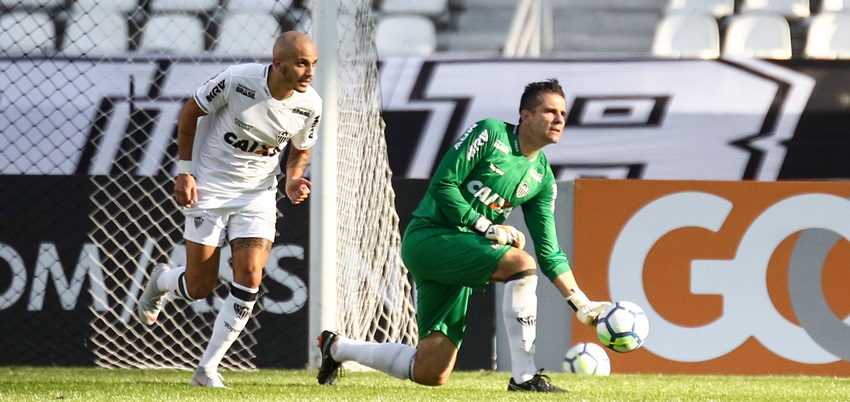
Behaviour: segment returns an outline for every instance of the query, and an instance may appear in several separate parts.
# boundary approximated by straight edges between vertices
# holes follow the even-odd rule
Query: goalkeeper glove
[[[590,326],[595,326],[599,315],[607,308],[613,304],[607,301],[601,302],[594,302],[589,300],[582,290],[577,290],[574,294],[568,297],[567,301],[570,306],[576,313],[578,320],[584,324]]]
[[[482,216],[473,224],[473,230],[487,238],[501,245],[510,245],[519,249],[523,249],[525,245],[526,241],[524,233],[518,230],[514,226],[492,224],[489,220]]]
[[[523,249],[526,241],[524,233],[523,233],[512,226],[502,225],[491,225],[485,233],[485,237],[502,245],[510,244],[510,245],[519,249]]]

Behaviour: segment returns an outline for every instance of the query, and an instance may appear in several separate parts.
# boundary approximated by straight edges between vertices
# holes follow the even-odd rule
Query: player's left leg
[[[502,309],[511,357],[511,368],[512,376],[508,386],[509,391],[563,392],[563,390],[550,384],[548,378],[536,369],[534,358],[535,351],[537,302],[536,289],[538,280],[535,261],[529,254],[521,250],[513,248],[506,253],[493,275],[492,279],[496,281],[503,281],[505,285]]]
[[[217,316],[210,339],[192,381],[192,385],[219,387],[223,385],[218,374],[218,368],[225,354],[241,333],[250,319],[263,277],[263,270],[268,259],[276,231],[275,226],[276,218],[273,197],[262,196],[250,202],[238,212],[230,216],[227,223],[227,230],[231,245],[233,278],[230,292]],[[206,386],[205,380],[210,380]]]
[[[272,244],[270,240],[258,238],[239,238],[231,241],[234,281],[231,285],[231,290],[217,316],[209,342],[193,378],[191,385],[219,387],[220,381],[216,381],[218,368],[226,352],[238,337],[249,321],[255,304],[262,278],[262,272],[269,254]]]

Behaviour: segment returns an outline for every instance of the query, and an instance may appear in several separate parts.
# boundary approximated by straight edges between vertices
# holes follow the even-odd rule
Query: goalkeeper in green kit
[[[349,339],[331,331],[324,331],[318,338],[323,360],[317,377],[320,384],[335,385],[341,362],[352,360],[399,378],[430,386],[446,384],[453,369],[466,325],[468,301],[473,291],[482,289],[491,281],[505,282],[502,310],[511,352],[511,376],[507,390],[513,391],[565,392],[551,383],[533,364],[537,307],[536,288],[538,279],[535,260],[525,249],[525,235],[514,227],[502,225],[513,208],[521,206],[542,273],[556,286],[582,323],[591,326],[610,302],[593,302],[579,289],[566,256],[559,246],[554,221],[556,186],[554,175],[542,148],[559,141],[565,124],[566,104],[563,90],[556,79],[528,84],[520,100],[518,125],[488,118],[473,124],[447,152],[403,237],[401,251],[403,261],[415,280],[418,295],[417,312],[420,339],[416,348],[398,343],[371,343]]]

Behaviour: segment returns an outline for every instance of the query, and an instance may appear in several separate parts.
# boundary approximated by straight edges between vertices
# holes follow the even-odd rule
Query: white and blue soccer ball
[[[594,343],[583,342],[577,344],[567,351],[564,362],[564,371],[577,374],[606,376],[610,374],[611,370],[611,365],[609,357],[602,347]]]
[[[618,301],[601,313],[598,318],[596,326],[598,338],[602,345],[616,352],[625,353],[633,351],[641,347],[649,334],[649,321],[643,309],[635,303],[628,301]]]

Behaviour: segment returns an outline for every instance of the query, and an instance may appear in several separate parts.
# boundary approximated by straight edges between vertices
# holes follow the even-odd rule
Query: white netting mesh
[[[129,124],[118,147],[96,132],[91,139],[95,156],[116,148],[111,170],[104,175],[92,176],[97,191],[90,196],[97,209],[90,215],[96,230],[89,236],[98,249],[103,266],[103,285],[108,291],[105,311],[94,309],[92,344],[96,364],[105,367],[176,368],[193,369],[200,359],[232,277],[228,266],[229,248],[222,249],[220,281],[211,297],[191,303],[180,300],[167,302],[156,326],[149,330],[137,323],[134,317],[137,301],[154,262],[168,262],[173,266],[182,265],[185,260],[182,232],[183,218],[171,196],[176,149],[172,137],[167,144],[156,143],[153,126],[164,124],[174,127],[176,122],[150,113],[162,109],[161,104],[180,104],[156,77],[142,97],[144,105],[160,105],[148,108],[138,106],[132,75],[127,103]],[[108,52],[129,50],[132,54],[155,55],[157,64],[189,59],[198,64],[233,64],[241,56],[245,61],[268,60],[274,38],[285,29],[305,30],[309,23],[307,11],[295,7],[291,1],[269,1],[238,5],[236,1],[202,0],[185,2],[132,0],[123,2],[90,0],[75,2],[67,16],[68,28],[60,46],[69,54],[99,55],[105,61],[119,57]],[[258,343],[254,333],[260,328],[256,316],[264,309],[261,301],[242,334],[230,349],[221,364],[222,369],[252,369],[256,367],[252,347]],[[121,113],[116,105],[107,104],[99,107],[104,115]],[[119,38],[112,46],[107,39]],[[263,284],[261,294],[269,291]],[[125,41],[121,31],[129,33]],[[108,33],[115,26],[121,28]]]
[[[411,285],[399,256],[400,241],[398,216],[395,210],[395,194],[391,185],[392,174],[388,163],[383,121],[380,116],[381,102],[372,14],[370,0],[350,0],[341,2],[339,13],[339,60],[338,171],[338,222],[337,237],[340,244],[338,254],[337,327],[342,333],[355,339],[374,341],[392,341],[416,345],[417,331]]]
[[[154,261],[181,265],[186,260],[182,237],[183,217],[171,197],[176,154],[176,119],[180,108],[200,83],[228,65],[244,62],[270,62],[272,44],[277,34],[290,28],[310,34],[311,20],[305,0],[3,0],[0,4],[0,80],[6,85],[0,92],[6,138],[15,138],[0,154],[8,173],[91,176],[91,228],[85,248],[91,270],[91,334],[86,345],[99,367],[193,368],[200,358],[231,279],[228,247],[222,250],[221,282],[211,297],[190,304],[179,300],[167,302],[156,327],[146,330],[134,318],[136,303]],[[357,339],[415,344],[417,332],[411,286],[399,257],[400,236],[383,129],[371,0],[342,0],[339,15],[339,85],[338,228],[339,248],[338,329]],[[307,359],[306,269],[298,276],[284,270],[304,263],[306,239],[285,239],[273,248],[254,316],[222,362],[222,369],[254,369],[263,357],[254,351],[271,341],[281,357],[303,356],[302,367]],[[271,331],[260,328],[268,316],[294,317],[295,325],[277,320]],[[287,226],[299,221],[291,215],[280,220]],[[297,231],[281,229],[282,238]]]

